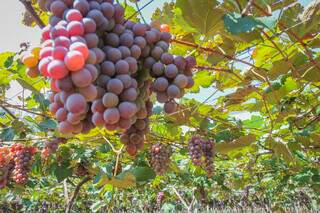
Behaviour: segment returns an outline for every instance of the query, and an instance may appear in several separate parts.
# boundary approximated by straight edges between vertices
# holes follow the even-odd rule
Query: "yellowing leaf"
[[[107,184],[109,184],[115,187],[122,188],[129,188],[135,185],[135,176],[130,172],[124,172],[115,177],[110,178],[105,175],[106,176],[102,176],[100,180],[97,184],[98,187],[101,187]]]
[[[234,150],[243,148],[250,145],[252,143],[256,140],[256,137],[253,135],[249,135],[245,136],[241,136],[241,137],[237,139],[232,142],[224,142],[216,144],[215,147],[216,152],[223,154],[225,154],[231,151],[235,151]]]

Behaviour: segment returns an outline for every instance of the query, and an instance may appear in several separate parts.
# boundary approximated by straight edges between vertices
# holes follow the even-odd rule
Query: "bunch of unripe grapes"
[[[171,160],[170,162],[170,158],[172,153],[171,147],[169,146],[164,145],[160,143],[157,143],[151,147],[150,153],[151,157],[150,162],[151,167],[153,168],[157,175],[162,175],[168,170]]]
[[[190,139],[188,147],[189,149],[189,154],[191,158],[192,162],[195,166],[202,166],[205,170],[207,173],[209,177],[213,174],[214,170],[213,157],[214,159],[214,144],[213,142],[209,140],[207,141],[203,140],[200,136],[195,136]]]
[[[143,147],[145,136],[149,129],[149,118],[152,113],[152,103],[150,99],[152,91],[156,91],[158,101],[164,104],[165,112],[174,112],[176,108],[175,98],[182,98],[185,88],[189,88],[193,85],[192,70],[196,63],[193,57],[184,58],[180,56],[174,56],[167,53],[171,36],[166,27],[161,31],[146,24],[136,23],[124,19],[124,8],[112,0],[38,0],[41,9],[52,13],[48,24],[42,31],[42,44],[38,56],[39,60],[38,69],[41,75],[50,79],[52,92],[50,96],[50,104],[49,109],[59,122],[58,131],[65,135],[70,135],[89,132],[94,126],[103,127],[111,131],[122,131],[121,142],[125,145],[129,154],[134,155]]]
[[[45,141],[44,145],[44,149],[43,149],[41,154],[43,158],[46,158],[51,155],[51,154],[56,152],[60,144],[66,143],[67,141],[67,139],[59,137],[58,137],[56,138],[55,138]]]

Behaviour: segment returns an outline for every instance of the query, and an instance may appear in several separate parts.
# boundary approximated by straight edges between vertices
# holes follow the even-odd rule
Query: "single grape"
[[[83,96],[85,97],[86,101],[90,102],[96,99],[98,91],[97,90],[96,86],[95,86],[92,84],[88,85],[90,86],[84,87],[79,88],[79,93]]]
[[[72,21],[68,23],[67,28],[67,29],[69,36],[83,36],[84,32],[84,27],[82,23],[78,21]]]
[[[123,60],[120,60],[116,62],[115,66],[115,70],[117,74],[129,74],[129,65],[127,61]]]
[[[84,113],[86,109],[87,105],[85,98],[80,94],[79,93],[75,93],[75,94],[70,95],[67,100],[66,105],[67,110],[72,113],[78,114],[80,113]]]
[[[72,82],[78,87],[86,87],[90,85],[92,81],[92,77],[90,71],[87,69],[85,68],[77,72],[73,72],[71,75]]]
[[[116,108],[110,108],[105,110],[103,116],[104,120],[106,123],[107,124],[115,124],[119,121],[120,117],[120,114],[118,109]]]
[[[123,91],[124,87],[121,80],[117,79],[113,79],[109,80],[107,84],[107,88],[108,92],[110,92],[114,93],[118,95]]]
[[[50,76],[51,77],[54,79],[59,79],[63,78],[68,75],[69,72],[64,62],[60,60],[52,60],[48,65],[47,69]]]
[[[88,33],[84,35],[84,39],[86,40],[87,47],[89,48],[93,48],[98,46],[99,42],[99,38],[96,33]]]
[[[115,9],[113,5],[107,2],[105,2],[101,4],[101,10],[103,14],[106,18],[110,19],[114,16],[115,12]]]
[[[168,64],[170,65],[167,65],[164,72],[165,72],[166,77],[171,78],[175,78],[177,76],[178,72],[178,68],[173,64]]]
[[[177,107],[176,103],[169,101],[171,102],[166,102],[164,105],[164,109],[165,113],[169,113],[167,114],[173,113],[175,112]]]
[[[120,114],[122,118],[127,119],[131,118],[137,111],[137,107],[136,104],[129,102],[124,102],[120,103],[118,107],[119,109]]]
[[[101,99],[97,99],[93,101],[91,106],[91,110],[93,113],[98,112],[103,113],[105,111],[105,107],[102,100]]]
[[[109,92],[107,94],[106,92],[102,99],[102,101],[103,105],[107,108],[112,108],[117,106],[119,102],[118,96],[116,94]]]
[[[86,17],[82,19],[82,21],[84,28],[85,33],[95,33],[96,31],[96,24],[94,20],[90,18]]]
[[[180,94],[180,90],[177,86],[173,85],[169,85],[171,86],[168,86],[167,90],[167,94],[169,98],[178,98]]]
[[[106,36],[105,40],[105,44],[109,45],[113,47],[118,47],[120,42],[120,40],[119,36],[115,33],[108,33]]]
[[[185,88],[188,84],[188,77],[182,74],[178,74],[175,78],[174,80],[174,84],[180,88],[181,89]]]
[[[131,87],[132,88],[129,88],[125,90],[121,93],[120,97],[122,101],[132,101],[132,102],[136,100],[138,96],[137,90],[135,88]]]
[[[85,64],[85,60],[84,56],[81,52],[73,50],[67,53],[64,59],[64,62],[66,66],[69,70],[75,72],[73,71],[78,71],[82,69],[83,68]]]

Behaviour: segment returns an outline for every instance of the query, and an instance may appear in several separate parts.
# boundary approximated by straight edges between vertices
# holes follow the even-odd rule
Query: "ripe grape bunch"
[[[37,150],[33,147],[27,147],[21,144],[15,144],[10,147],[0,147],[0,188],[2,188],[6,186],[10,178],[19,184],[23,184],[27,182],[28,178],[28,173],[31,165],[32,157],[36,152]]]
[[[160,206],[161,206],[161,205],[164,200],[165,196],[164,192],[159,192],[157,195],[157,205]]]
[[[170,162],[170,158],[172,153],[171,147],[170,146],[166,146],[159,143],[157,144],[156,144],[151,147],[151,151],[150,155],[151,155],[150,163],[156,174],[161,175],[165,173],[168,170]]]
[[[42,31],[42,42],[40,51],[34,50],[21,60],[29,69],[34,67],[37,62],[38,73],[50,79],[52,92],[50,102],[49,110],[59,122],[58,131],[65,135],[70,135],[89,132],[94,126],[103,127],[111,131],[117,130],[122,132],[120,140],[126,147],[127,152],[131,155],[135,155],[143,146],[146,134],[149,130],[149,118],[152,113],[153,104],[150,98],[153,91],[157,93],[158,102],[164,103],[165,112],[170,113],[174,112],[176,108],[175,98],[182,98],[185,88],[189,88],[193,85],[192,74],[192,68],[197,64],[193,57],[184,58],[180,56],[174,56],[168,53],[171,36],[167,28],[161,31],[146,24],[136,23],[124,19],[124,8],[112,0],[38,0],[39,7],[43,10],[51,12],[49,23]]]
[[[57,150],[60,144],[62,144],[66,142],[67,140],[64,138],[58,137],[47,141],[45,141],[44,145],[44,149],[42,150],[42,154],[41,152],[43,158],[46,158],[53,153],[55,153]]]
[[[213,161],[214,153],[214,143],[211,141],[206,141],[202,139],[202,138],[198,136],[195,136],[190,139],[188,147],[189,149],[189,154],[191,158],[192,162],[195,166],[203,166],[209,176],[213,175],[214,169]]]
[[[14,167],[12,172],[13,176],[13,180],[18,184],[24,184],[27,182],[28,178],[28,173],[30,169],[32,160],[32,156],[37,152],[36,148],[32,147],[27,147],[21,144],[13,144],[10,149],[13,161],[14,161]]]
[[[10,151],[9,147],[0,147],[0,189],[5,187],[6,186],[13,168],[13,165],[10,159]]]

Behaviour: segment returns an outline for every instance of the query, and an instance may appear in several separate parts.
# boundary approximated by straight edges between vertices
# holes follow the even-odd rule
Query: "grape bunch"
[[[160,206],[161,206],[162,203],[165,197],[165,196],[164,192],[159,192],[157,195],[157,199],[156,202],[157,200],[157,205]]]
[[[136,23],[124,18],[124,8],[112,0],[38,0],[39,7],[53,15],[49,18],[49,23],[42,31],[42,42],[39,54],[38,69],[41,75],[50,79],[52,92],[50,96],[50,103],[49,110],[59,122],[58,131],[65,135],[70,135],[89,132],[94,127],[103,127],[110,131],[118,131],[122,133],[120,140],[126,147],[127,152],[131,155],[135,155],[143,146],[145,139],[145,135],[149,130],[149,118],[152,113],[153,104],[150,98],[152,92],[156,92],[158,101],[164,104],[165,112],[171,113],[176,110],[175,98],[181,98],[184,93],[184,89],[189,88],[193,85],[192,70],[196,63],[193,57],[174,56],[167,53],[170,45],[171,36],[169,26],[160,27],[161,31],[146,24]]]
[[[46,158],[53,153],[55,153],[58,148],[60,144],[66,143],[67,139],[59,137],[58,138],[54,138],[50,140],[46,141],[45,141],[44,145],[44,149],[42,150],[42,154],[41,152],[43,158]]]
[[[29,172],[32,160],[32,156],[36,153],[37,150],[33,147],[27,147],[21,144],[15,144],[10,147],[11,156],[14,163],[14,167],[12,173],[13,177],[12,177],[14,181],[18,184],[24,184],[27,182],[28,178],[28,172]]]
[[[5,187],[6,186],[9,179],[10,175],[12,171],[13,165],[11,161],[11,155],[9,147],[0,147],[0,189]]]
[[[161,175],[162,175],[168,170],[170,162],[170,158],[172,153],[171,147],[170,146],[166,146],[159,143],[152,146],[151,149],[150,156],[151,154],[150,164],[156,173],[156,174]]]
[[[190,139],[188,147],[189,149],[189,154],[191,158],[192,162],[195,166],[203,166],[209,176],[213,175],[214,169],[213,161],[214,153],[214,143],[211,141],[207,141],[203,140],[200,136],[195,136]]]
[[[175,98],[179,98],[183,97],[184,93],[184,89],[193,87],[194,82],[192,78],[192,70],[196,63],[194,58],[192,57],[183,58],[182,56],[174,56],[168,53],[163,53],[161,48],[159,46],[155,46],[151,52],[152,56],[159,60],[159,61],[153,64],[151,74],[155,79],[153,83],[152,88],[157,94],[157,101],[160,103],[164,103],[164,111],[167,113],[172,113],[176,111],[177,105],[174,100]]]

